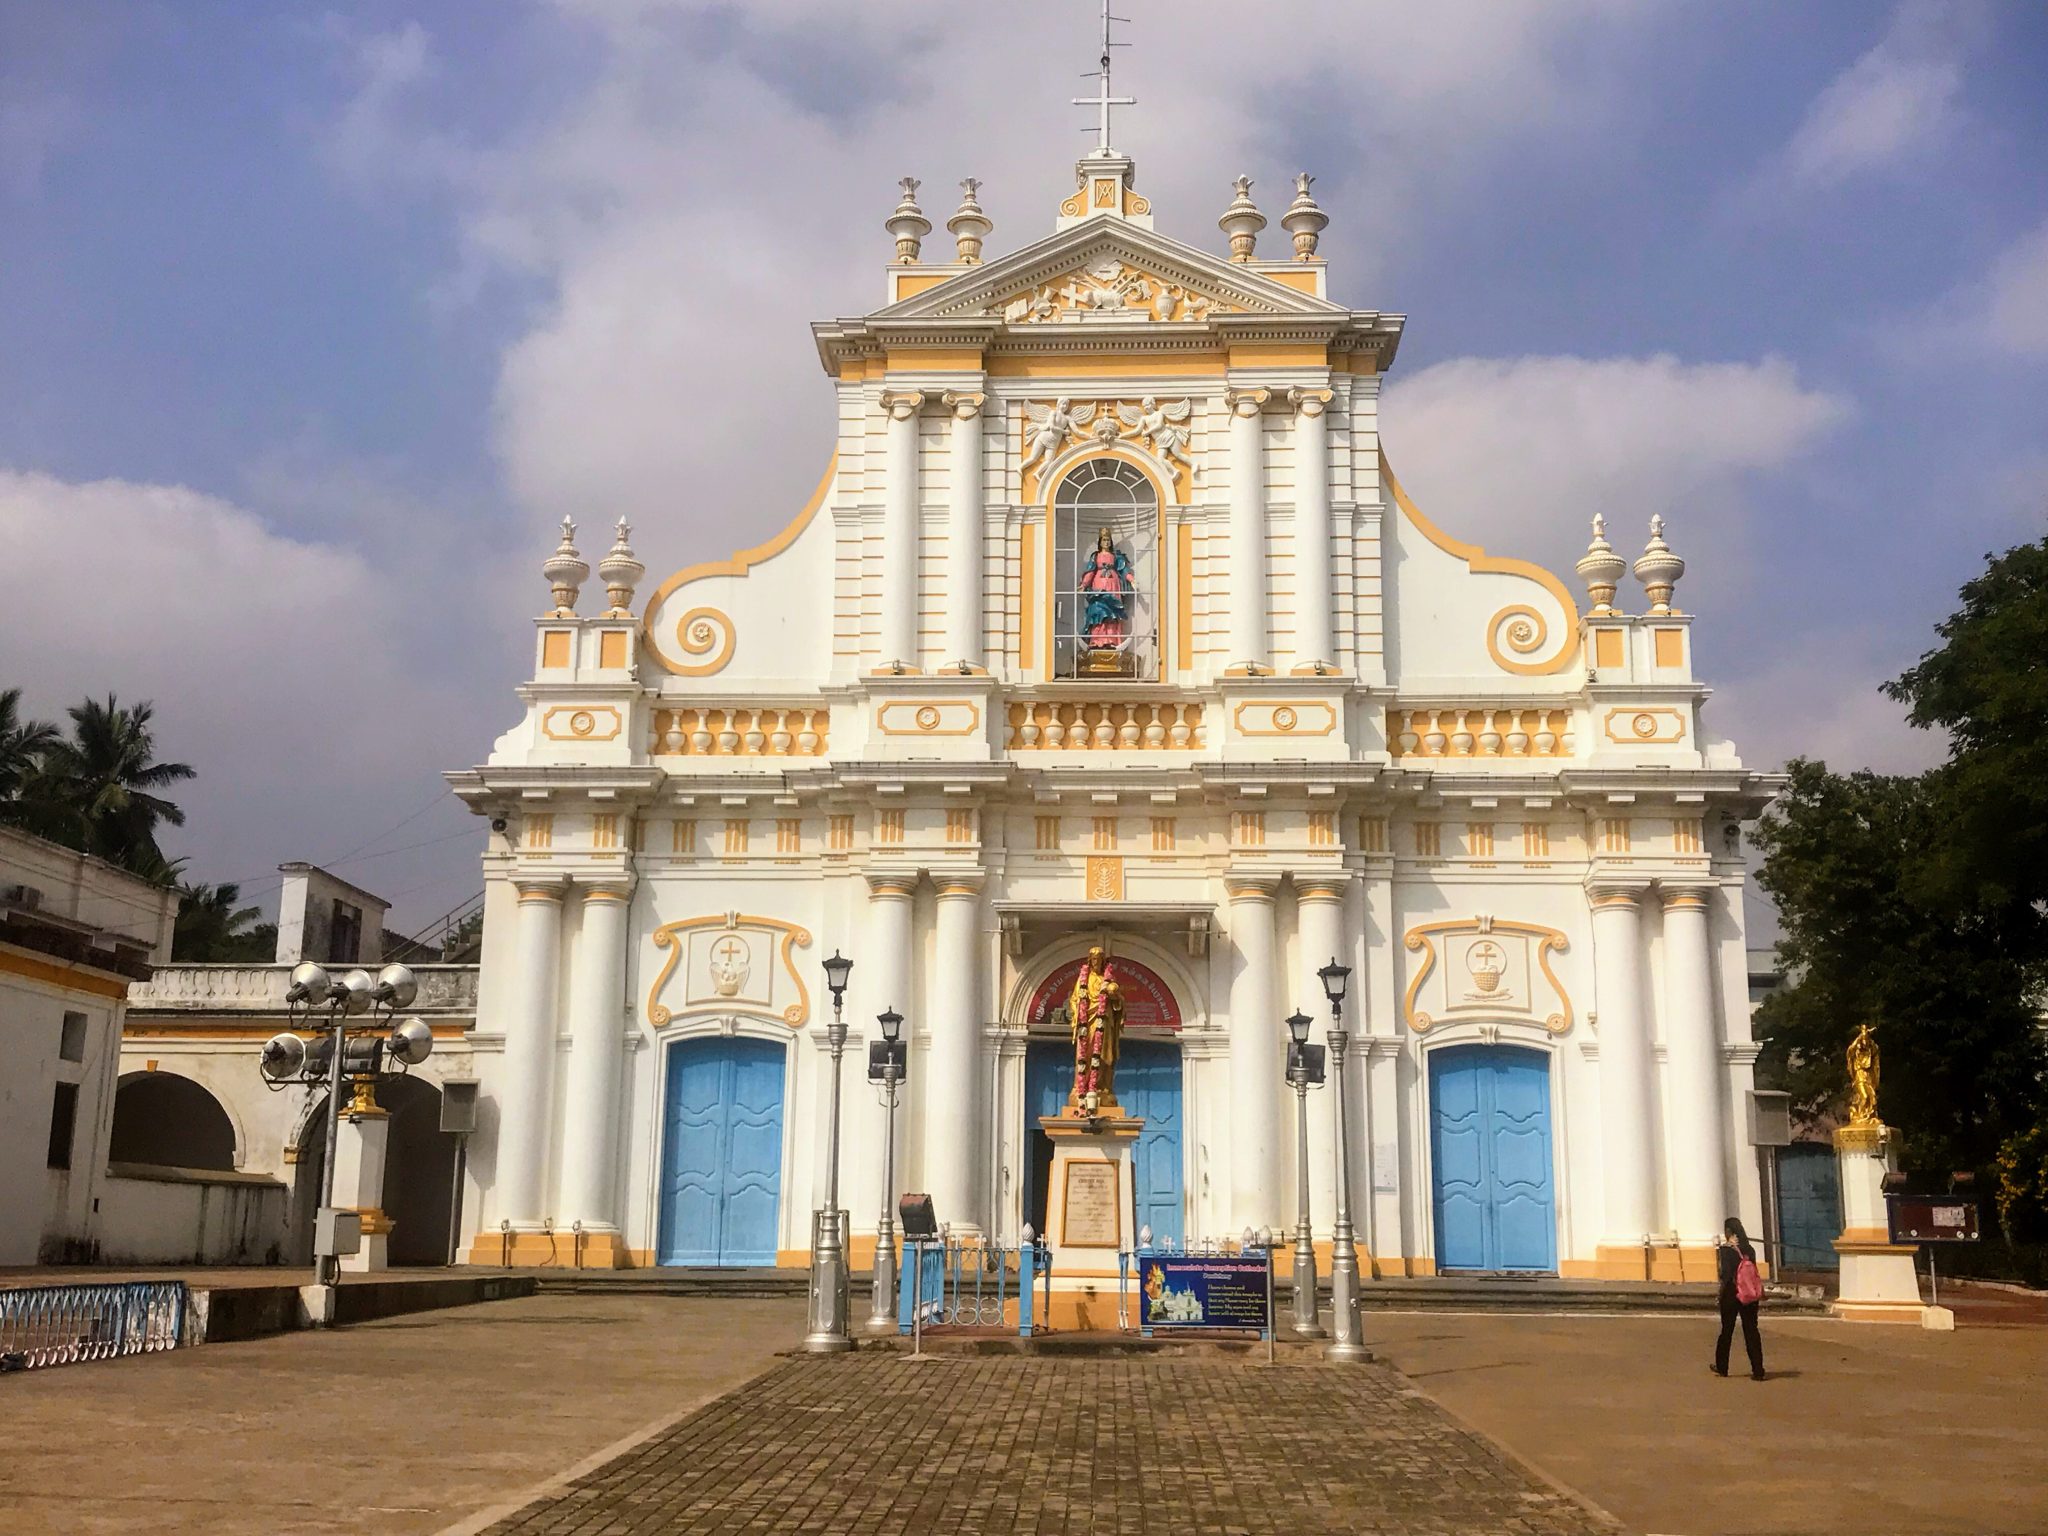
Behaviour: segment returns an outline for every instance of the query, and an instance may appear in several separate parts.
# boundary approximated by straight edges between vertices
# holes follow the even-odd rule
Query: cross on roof
[[[1102,0],[1101,15],[1102,39],[1099,71],[1088,73],[1084,78],[1096,78],[1100,81],[1097,95],[1090,98],[1074,98],[1072,104],[1098,107],[1099,113],[1098,143],[1100,153],[1111,153],[1110,108],[1116,105],[1136,105],[1136,98],[1128,96],[1120,97],[1111,94],[1111,51],[1114,46],[1129,46],[1111,41],[1111,24],[1115,21],[1129,21],[1125,18],[1112,17],[1109,0]]]

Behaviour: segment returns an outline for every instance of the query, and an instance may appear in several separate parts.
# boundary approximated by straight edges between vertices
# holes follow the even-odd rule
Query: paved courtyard
[[[492,1530],[491,1536],[636,1536],[650,1532],[923,1533],[986,1536],[1148,1533],[1196,1536],[1323,1531],[1544,1536],[1614,1530],[1613,1524],[1517,1465],[1385,1369],[1279,1366],[1183,1359],[929,1359],[870,1353],[792,1361]]]

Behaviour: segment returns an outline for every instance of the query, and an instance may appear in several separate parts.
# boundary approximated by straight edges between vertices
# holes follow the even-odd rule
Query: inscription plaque
[[[1071,1161],[1066,1166],[1061,1244],[1067,1246],[1118,1249],[1121,1245],[1122,1232],[1119,1193],[1119,1165],[1111,1162]]]

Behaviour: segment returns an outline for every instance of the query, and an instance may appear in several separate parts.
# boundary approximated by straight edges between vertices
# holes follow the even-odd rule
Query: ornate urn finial
[[[1219,226],[1229,238],[1232,262],[1249,262],[1253,257],[1258,232],[1266,226],[1267,221],[1250,199],[1251,177],[1242,175],[1234,180],[1235,197],[1219,221]]]
[[[574,545],[576,524],[566,515],[562,521],[562,536],[560,544],[543,564],[543,573],[550,584],[555,606],[553,617],[573,617],[582,582],[589,576],[590,569]]]
[[[948,220],[946,226],[956,239],[957,259],[964,264],[979,264],[985,238],[992,231],[993,223],[984,213],[977,200],[979,179],[970,177],[960,182],[963,196],[959,207]]]
[[[902,264],[915,264],[919,259],[922,238],[932,230],[931,222],[923,214],[914,196],[922,183],[912,176],[899,179],[903,195],[885,225],[895,239],[897,261]]]
[[[1281,218],[1281,224],[1292,236],[1296,259],[1304,262],[1318,259],[1317,248],[1321,231],[1327,226],[1329,219],[1312,197],[1310,189],[1315,178],[1305,171],[1298,174],[1296,196]]]
[[[1675,585],[1687,569],[1684,560],[1672,553],[1663,536],[1664,523],[1661,515],[1653,515],[1651,521],[1651,536],[1642,556],[1633,565],[1634,574],[1643,585],[1650,602],[1650,613],[1659,615],[1672,613],[1671,601]]]
[[[598,575],[606,585],[609,609],[605,616],[611,618],[629,617],[637,582],[644,576],[646,568],[637,558],[629,543],[630,525],[622,516],[616,526],[616,541],[597,566]]]
[[[1586,553],[1576,564],[1575,568],[1585,582],[1594,614],[1610,614],[1616,611],[1613,604],[1618,582],[1627,569],[1625,561],[1616,554],[1605,536],[1604,516],[1597,513],[1592,518],[1592,537]]]

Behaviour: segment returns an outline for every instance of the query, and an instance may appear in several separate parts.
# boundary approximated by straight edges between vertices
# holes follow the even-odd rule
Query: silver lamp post
[[[894,1162],[894,1122],[898,1099],[898,1079],[895,1051],[904,1020],[892,1007],[876,1018],[886,1044],[883,1078],[886,1106],[884,1169],[881,1212],[878,1219],[868,1331],[876,1334],[893,1333],[897,1330]]]
[[[1331,1085],[1335,1094],[1336,1167],[1332,1273],[1333,1324],[1331,1341],[1324,1350],[1325,1359],[1343,1362],[1370,1361],[1371,1353],[1364,1347],[1359,1312],[1359,1269],[1350,1212],[1348,1135],[1345,1068],[1348,1040],[1342,1021],[1342,1006],[1350,970],[1333,959],[1318,972],[1333,1014],[1329,1034],[1331,1058]]]
[[[847,1034],[843,1016],[844,993],[853,962],[836,953],[822,964],[833,1001],[833,1018],[828,1030],[831,1071],[826,1208],[813,1214],[809,1330],[802,1343],[807,1352],[844,1352],[855,1347],[849,1331],[848,1272],[845,1239],[839,1205],[839,1153],[841,1106],[841,1065]]]
[[[1287,1075],[1297,1095],[1297,1125],[1298,1137],[1297,1178],[1298,1194],[1293,1276],[1294,1332],[1298,1337],[1315,1339],[1327,1336],[1318,1316],[1316,1257],[1312,1237],[1309,1173],[1309,1142],[1305,1100],[1310,1087],[1321,1083],[1321,1075],[1311,1069],[1308,1038],[1312,1019],[1298,1010],[1286,1020],[1292,1046]]]

